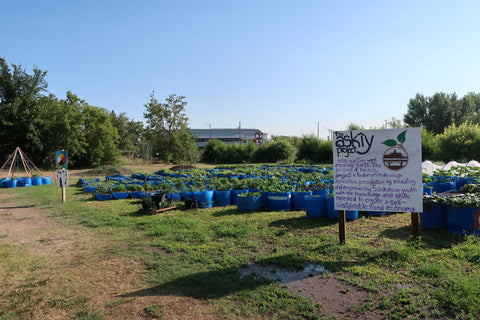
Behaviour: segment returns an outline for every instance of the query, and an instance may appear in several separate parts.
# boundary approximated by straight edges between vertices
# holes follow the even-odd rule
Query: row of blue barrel
[[[21,177],[17,179],[13,179],[9,178],[0,180],[0,188],[8,188],[25,187],[45,185],[49,185],[50,183],[50,177],[35,177],[29,178],[25,177]]]
[[[424,185],[424,193],[430,194],[435,193],[440,193],[459,190],[463,185],[473,183],[479,183],[472,177],[446,177],[432,176],[436,180],[429,182]]]
[[[452,233],[467,235],[471,234],[480,235],[480,209],[476,208],[470,208],[466,207],[462,208],[454,208],[446,205],[434,204],[427,208],[423,212],[420,213],[420,225],[426,228],[432,228],[445,229]]]
[[[194,191],[186,191],[178,195],[176,200],[196,200],[201,208],[235,205],[239,205],[239,201],[253,201],[257,199],[255,196],[243,197],[238,197],[243,193],[248,193],[257,192],[261,194],[258,197],[258,202],[261,208],[276,211],[305,210],[306,208],[306,203],[305,196],[309,196],[313,194],[319,194],[328,195],[328,190],[311,191],[303,192],[282,192],[278,193],[272,192],[260,192],[256,189],[233,190],[221,191],[214,190]],[[256,209],[256,204],[252,203],[253,207],[245,209]],[[167,194],[167,198],[172,198],[172,194]]]

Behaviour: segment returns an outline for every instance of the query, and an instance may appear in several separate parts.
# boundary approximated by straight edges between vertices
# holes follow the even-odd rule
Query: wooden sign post
[[[411,212],[411,224],[412,238],[416,240],[419,236],[419,213],[417,212]]]
[[[345,244],[346,240],[346,217],[345,212],[344,210],[340,210],[339,213],[339,219],[338,217],[339,225],[339,240],[340,244]]]

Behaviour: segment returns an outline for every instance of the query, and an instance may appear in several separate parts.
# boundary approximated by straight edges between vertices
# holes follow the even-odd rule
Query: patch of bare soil
[[[311,299],[313,303],[322,303],[322,315],[328,319],[382,319],[375,316],[372,311],[361,309],[368,305],[376,308],[376,301],[380,299],[380,294],[373,294],[354,286],[350,285],[336,278],[331,273],[317,276],[310,277],[296,281],[290,282],[284,286],[293,294],[298,295]]]

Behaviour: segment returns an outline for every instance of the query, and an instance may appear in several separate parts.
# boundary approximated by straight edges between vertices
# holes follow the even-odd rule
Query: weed
[[[102,320],[104,319],[104,315],[100,312],[91,310],[91,308],[87,308],[79,311],[74,314],[74,316],[75,320]]]
[[[144,310],[147,316],[155,318],[162,318],[164,315],[164,305],[162,304],[153,304],[155,305],[151,305],[144,308]]]
[[[135,300],[135,298],[131,297],[129,298],[121,299],[109,302],[106,303],[105,306],[110,308],[114,308],[118,306],[129,302]]]

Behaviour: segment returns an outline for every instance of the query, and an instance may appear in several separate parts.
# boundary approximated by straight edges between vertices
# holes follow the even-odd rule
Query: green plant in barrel
[[[142,185],[134,184],[130,184],[127,186],[127,190],[133,192],[142,191],[144,190]]]
[[[118,184],[112,187],[112,192],[126,192],[126,186],[123,184]]]

